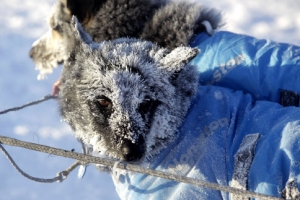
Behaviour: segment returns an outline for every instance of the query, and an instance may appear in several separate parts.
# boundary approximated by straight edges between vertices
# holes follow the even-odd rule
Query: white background
[[[59,76],[61,68],[57,69],[46,80],[40,81],[36,79],[38,72],[34,70],[34,65],[28,55],[32,43],[47,30],[46,18],[49,13],[54,0],[26,0],[12,0],[6,1],[2,0],[0,4],[0,104],[0,111],[12,107],[36,100],[50,93],[52,85]],[[250,1],[230,0],[203,0],[201,3],[223,10],[227,25],[223,28],[229,31],[251,35],[260,38],[267,38],[272,40],[300,45],[300,0],[254,0]],[[38,199],[49,200],[56,199],[60,200],[95,199],[111,200],[118,199],[110,175],[98,172],[93,165],[88,167],[85,177],[81,180],[77,179],[77,170],[70,175],[63,183],[41,184],[28,180],[19,174],[10,164],[4,155],[0,152],[0,200],[33,200]],[[70,150],[81,151],[80,146],[67,125],[60,121],[57,104],[53,99],[45,103],[19,111],[0,116],[0,135],[12,137],[22,140]],[[53,156],[13,147],[4,146],[23,170],[33,176],[48,178],[54,177],[59,171],[63,170],[73,163],[73,160]]]

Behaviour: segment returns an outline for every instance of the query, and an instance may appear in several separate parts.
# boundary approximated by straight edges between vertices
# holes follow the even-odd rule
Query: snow
[[[38,72],[34,70],[35,66],[28,55],[29,49],[35,40],[47,31],[46,19],[54,0],[45,0],[41,1],[35,0],[27,1],[15,0],[1,1],[0,8],[0,89],[1,93],[0,102],[0,110],[20,105],[43,97],[51,92],[52,85],[60,75],[61,68],[56,69],[46,80],[41,81],[35,80]],[[248,34],[260,38],[267,38],[272,40],[300,45],[300,5],[298,0],[264,0],[243,1],[233,0],[203,0],[201,3],[224,10],[227,24],[224,29],[229,31]],[[81,199],[99,199],[114,200],[119,199],[115,191],[111,177],[105,173],[99,173],[91,164],[82,180],[77,178],[77,169],[63,183],[41,184],[28,180],[19,174],[0,152],[0,199],[12,200],[21,199],[28,200],[43,199],[47,200],[58,199],[70,199],[74,200]],[[69,150],[73,149],[77,152],[81,152],[81,146],[74,137],[68,125],[61,121],[55,100],[51,100],[42,104],[19,111],[0,116],[1,135],[64,149]],[[73,163],[73,160],[61,158],[18,148],[5,146],[7,150],[24,171],[33,176],[48,178],[54,177],[56,173],[63,170]]]
[[[258,38],[266,38],[280,42],[296,44],[299,45],[300,43],[300,16],[299,9],[300,5],[298,0],[281,0],[277,1],[269,0],[261,1],[257,0],[251,1],[227,0],[223,1],[212,0],[214,1],[206,0],[202,0],[201,3],[205,5],[209,5],[224,11],[226,19],[226,24],[225,29],[229,31],[234,32],[246,34],[254,36]],[[198,0],[194,0],[195,3]]]

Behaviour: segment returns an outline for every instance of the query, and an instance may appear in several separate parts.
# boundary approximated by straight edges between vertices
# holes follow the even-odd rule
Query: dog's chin
[[[145,155],[146,154],[141,154],[132,156],[128,155],[121,154],[121,155],[113,150],[108,150],[104,152],[94,152],[93,155],[98,157],[112,160],[116,162],[124,162],[132,164],[139,164],[144,161]]]
[[[56,60],[49,62],[35,61],[35,65],[36,67],[34,68],[40,72],[37,78],[38,80],[42,80],[46,78],[47,76],[47,74],[49,74],[53,73],[53,69],[58,67],[58,66],[63,64],[65,62],[62,60]]]
[[[136,164],[140,163],[143,159],[144,155],[138,155],[138,157],[123,156],[121,160],[122,161],[130,163],[136,163]]]
[[[126,155],[122,154],[123,155],[111,153],[106,152],[106,156],[105,157],[109,159],[116,160],[114,161],[119,161],[128,163],[137,164],[141,162],[145,156],[144,154],[130,155],[132,154],[124,154]],[[104,157],[103,155],[99,157]]]
[[[116,163],[126,163],[134,165],[140,165],[145,164],[145,159],[144,159],[145,157],[144,156],[139,159],[140,160],[128,161],[121,158],[112,157],[106,156],[105,157],[101,156],[98,155],[98,158],[99,157],[107,159],[111,159],[110,160],[115,162]],[[97,169],[101,171],[107,171],[109,172],[113,170],[113,167],[109,167],[105,165],[97,164],[96,165]],[[97,155],[93,155],[96,156],[97,156]]]

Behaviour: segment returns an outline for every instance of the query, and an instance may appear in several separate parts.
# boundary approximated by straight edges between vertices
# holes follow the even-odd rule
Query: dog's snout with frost
[[[121,148],[123,159],[126,161],[137,161],[141,159],[145,152],[145,142],[142,136],[140,136],[138,140],[138,142],[134,143],[130,142],[132,141],[126,140],[124,141]]]
[[[35,58],[39,56],[40,56],[41,52],[46,49],[44,49],[40,48],[43,46],[39,44],[41,43],[41,41],[40,43],[41,39],[36,40],[34,43],[33,43],[31,48],[29,52],[30,59],[31,57],[35,62]]]
[[[32,47],[29,52],[30,59],[31,57],[32,59],[35,54],[35,49],[36,48]]]

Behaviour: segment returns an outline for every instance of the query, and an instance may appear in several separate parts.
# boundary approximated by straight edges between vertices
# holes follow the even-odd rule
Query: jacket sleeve
[[[241,90],[252,95],[255,100],[266,100],[280,103],[280,93],[288,95],[294,94],[296,96],[300,93],[300,47],[288,44],[278,43],[268,40],[261,40],[249,36],[225,32],[218,32],[212,36],[208,36],[204,33],[197,35],[191,45],[193,47],[198,47],[202,52],[190,62],[197,66],[200,73],[200,84],[205,85],[214,85],[226,87],[235,90]],[[299,97],[295,98],[299,106]],[[287,93],[281,91],[292,91]]]

